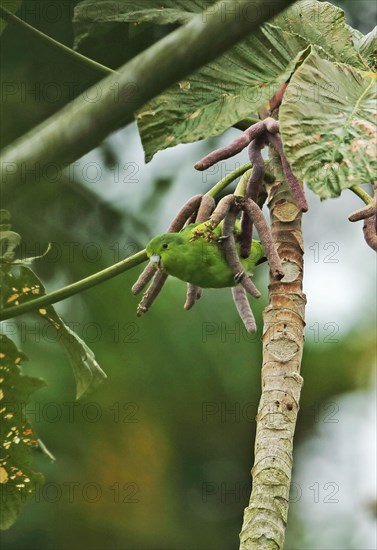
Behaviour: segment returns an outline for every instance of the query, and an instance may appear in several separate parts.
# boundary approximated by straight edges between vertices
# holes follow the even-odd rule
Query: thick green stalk
[[[242,530],[240,536],[240,550],[277,550],[283,548],[288,515],[289,495],[292,472],[293,439],[299,407],[300,394],[303,381],[300,371],[304,342],[304,315],[306,299],[302,291],[303,263],[303,240],[301,228],[301,214],[293,199],[283,175],[279,159],[272,153],[271,167],[277,180],[268,186],[268,202],[271,218],[273,235],[285,274],[282,280],[270,278],[269,293],[269,304],[264,311],[262,383],[262,393],[258,410],[254,465],[252,471],[252,491],[249,504],[245,510]]]

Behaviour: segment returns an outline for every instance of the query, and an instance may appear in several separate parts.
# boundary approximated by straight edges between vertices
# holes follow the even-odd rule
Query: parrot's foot
[[[223,235],[219,237],[218,236],[217,242],[220,243],[221,243],[226,240],[229,239],[229,235]]]
[[[234,276],[234,280],[237,284],[241,282],[245,274],[245,271],[243,271],[236,273]]]

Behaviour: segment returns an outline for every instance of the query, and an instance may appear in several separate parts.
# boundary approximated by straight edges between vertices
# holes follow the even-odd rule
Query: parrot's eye
[[[168,243],[163,243],[162,246],[163,249],[167,249],[168,247]]]

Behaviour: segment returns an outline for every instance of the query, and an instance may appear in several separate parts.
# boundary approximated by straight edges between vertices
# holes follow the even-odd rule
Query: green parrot
[[[220,288],[237,286],[238,281],[225,259],[221,245],[221,233],[222,223],[213,230],[209,239],[203,236],[193,235],[193,230],[203,224],[193,223],[188,225],[178,233],[168,233],[156,236],[148,243],[146,250],[151,262],[162,271],[181,280],[202,288]],[[255,267],[266,260],[265,254],[262,244],[253,239],[249,258],[240,259],[246,273],[250,275]],[[238,249],[239,224],[235,232],[236,243]]]

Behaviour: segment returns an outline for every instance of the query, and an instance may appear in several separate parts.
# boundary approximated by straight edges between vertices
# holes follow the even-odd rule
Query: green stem
[[[51,37],[45,34],[10,12],[4,7],[0,6],[0,17],[9,23],[13,23],[38,38],[42,40],[49,45],[83,64],[100,72],[105,75],[113,74],[117,72],[81,54],[59,42],[55,40]]]
[[[214,197],[225,188],[232,182],[251,168],[250,162],[241,166],[226,176],[221,180],[206,193],[207,197],[208,196]]]
[[[373,198],[365,191],[359,186],[356,185],[349,188],[352,192],[356,194],[366,205],[369,205],[373,203]]]
[[[101,271],[67,286],[26,303],[4,309],[0,313],[0,320],[6,320],[19,315],[33,311],[33,310],[42,308],[65,299],[110,279],[140,264],[148,259],[146,251],[142,250],[128,258],[117,263]]]

